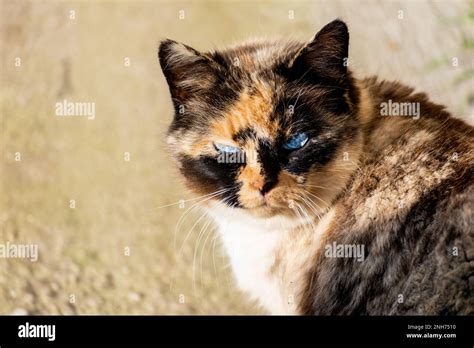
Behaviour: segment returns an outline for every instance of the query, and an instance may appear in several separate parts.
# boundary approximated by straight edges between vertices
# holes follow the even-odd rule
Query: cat
[[[167,39],[160,43],[158,57],[170,91],[175,112],[167,137],[170,152],[188,189],[202,197],[200,204],[215,221],[238,286],[270,313],[313,315],[457,315],[474,314],[474,128],[451,116],[444,107],[429,100],[427,96],[399,83],[380,80],[376,77],[357,79],[348,67],[349,32],[346,24],[338,19],[324,26],[309,43],[290,41],[251,41],[222,50],[202,53],[184,44]]]

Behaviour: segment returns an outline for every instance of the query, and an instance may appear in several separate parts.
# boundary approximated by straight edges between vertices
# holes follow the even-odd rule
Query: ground
[[[201,50],[211,49],[252,37],[288,37],[309,40],[321,26],[339,16],[349,24],[351,38],[350,65],[359,77],[376,74],[388,79],[396,79],[429,93],[435,101],[445,104],[457,116],[473,123],[474,97],[473,85],[474,11],[472,1],[214,1],[1,1],[1,143],[0,244],[38,244],[39,258],[35,263],[26,259],[0,258],[0,314],[235,314],[262,313],[258,306],[237,290],[218,239],[199,211],[190,210],[176,229],[180,218],[195,201],[177,202],[192,198],[182,186],[165,149],[164,134],[172,116],[171,100],[157,60],[158,41],[165,38],[181,41]],[[55,104],[64,101],[95,102],[95,118],[55,116]]]

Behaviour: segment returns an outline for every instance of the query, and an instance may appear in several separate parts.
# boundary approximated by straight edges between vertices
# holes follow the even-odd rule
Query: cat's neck
[[[358,115],[364,143],[363,155],[365,159],[372,159],[392,144],[403,138],[409,137],[412,131],[429,128],[450,118],[449,114],[442,105],[431,102],[425,93],[415,93],[413,88],[401,84],[397,82],[381,81],[374,77],[356,81],[359,92],[359,110]]]

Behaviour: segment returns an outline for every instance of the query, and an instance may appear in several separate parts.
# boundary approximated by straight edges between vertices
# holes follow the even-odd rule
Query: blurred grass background
[[[350,64],[359,76],[378,74],[383,78],[403,81],[429,93],[435,101],[446,104],[455,115],[473,123],[474,97],[473,85],[474,15],[473,1],[120,1],[1,1],[1,139],[2,155],[0,177],[0,243],[39,244],[39,260],[0,259],[0,314],[236,314],[261,313],[257,306],[236,290],[225,258],[211,227],[198,223],[186,242],[181,256],[173,248],[175,224],[190,205],[158,208],[190,197],[183,188],[165,151],[164,133],[172,115],[171,101],[156,56],[159,40],[168,37],[204,50],[238,42],[249,37],[290,37],[307,41],[326,23],[339,16],[347,22],[351,33]],[[55,103],[64,100],[96,103],[96,119],[55,116]],[[176,242],[178,249],[200,214],[190,212],[178,232]],[[70,200],[76,200],[76,209],[70,209]],[[130,153],[130,161],[123,160],[126,152]],[[16,153],[21,153],[21,161],[15,161]],[[451,64],[456,56],[459,66]],[[124,64],[127,57],[131,66]]]

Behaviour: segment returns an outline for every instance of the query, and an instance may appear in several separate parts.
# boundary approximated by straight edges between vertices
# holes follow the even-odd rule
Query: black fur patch
[[[182,156],[180,159],[181,165],[181,171],[184,176],[193,178],[193,185],[199,186],[199,189],[210,193],[223,189],[230,189],[217,197],[231,206],[239,207],[238,196],[237,194],[240,188],[240,184],[235,181],[238,172],[242,164],[236,163],[219,163],[215,157],[206,156],[202,156],[196,159],[186,156]]]

